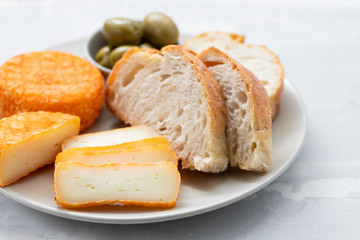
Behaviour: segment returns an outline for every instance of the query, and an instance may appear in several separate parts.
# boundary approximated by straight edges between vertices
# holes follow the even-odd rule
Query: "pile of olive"
[[[159,49],[164,46],[171,44],[176,44],[178,41],[179,33],[176,25],[171,18],[164,14],[155,12],[147,15],[142,22],[135,21],[130,19],[122,18],[110,18],[103,24],[102,33],[108,44],[99,50],[96,55],[96,61],[103,66],[111,69],[114,65],[123,55],[127,51],[133,47],[137,46],[142,49],[151,48],[155,48]]]

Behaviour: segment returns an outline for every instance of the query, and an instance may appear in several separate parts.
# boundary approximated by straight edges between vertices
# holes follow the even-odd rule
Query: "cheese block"
[[[12,183],[40,167],[54,162],[56,156],[61,150],[61,143],[64,139],[78,134],[80,127],[80,118],[69,114],[53,112],[46,112],[40,111],[38,112],[29,112],[21,113],[0,119],[0,186],[3,187]]]
[[[80,162],[88,164],[100,164],[123,163],[133,163],[166,161],[171,162],[177,166],[178,161],[176,156],[174,152],[168,144],[158,144],[158,145],[139,147],[141,148],[129,148],[113,150],[88,152],[74,151],[69,150],[58,154],[56,158],[56,163],[68,161]],[[82,148],[77,148],[80,150]]]
[[[160,136],[152,129],[144,125],[139,125],[141,126],[136,126],[116,129],[94,133],[84,134],[77,136],[72,137],[65,140],[62,145],[62,151],[72,148],[93,147],[102,147],[107,146],[118,145],[126,142],[130,142]]]
[[[130,142],[125,142],[120,144],[107,146],[95,147],[78,147],[66,149],[64,152],[71,152],[90,153],[101,152],[117,150],[124,149],[128,149],[139,148],[148,146],[152,146],[161,144],[170,145],[168,141],[165,137],[161,136],[155,136],[157,137],[153,137],[139,140]]]
[[[120,203],[124,205],[154,206],[169,207],[174,207],[177,200],[181,181],[179,172],[174,164],[167,162],[139,163],[120,163],[97,165],[93,165],[69,161],[64,162],[60,162],[56,165],[54,177],[55,197],[58,204],[68,208],[87,207],[101,205],[117,205]]]
[[[81,120],[81,131],[88,129],[99,115],[101,111],[103,103],[103,90],[104,80],[99,70],[89,62],[78,56],[69,53],[51,50],[44,50],[46,51],[32,52],[19,55],[10,59],[0,67],[0,118],[10,116],[17,113],[32,111],[42,111],[61,112],[79,116]]]

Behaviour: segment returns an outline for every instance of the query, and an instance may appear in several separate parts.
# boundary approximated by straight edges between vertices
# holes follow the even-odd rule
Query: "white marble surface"
[[[98,1],[22,0],[9,1],[0,0],[0,63],[19,53],[44,49],[68,41],[85,37],[99,27],[105,19],[114,15],[141,19],[149,11],[162,11],[171,16],[177,23],[182,33],[195,34],[209,30],[222,30],[246,34],[248,42],[265,44],[279,55],[285,67],[286,75],[298,89],[303,98],[308,113],[308,128],[304,147],[295,163],[279,178],[269,186],[248,198],[216,211],[188,218],[161,223],[138,225],[110,225],[86,223],[56,217],[28,208],[0,194],[0,239],[171,239],[355,239],[360,239],[360,149],[359,145],[360,119],[360,1],[330,1],[322,0],[288,1],[283,0],[273,1],[260,0],[248,1],[195,1],[191,0],[172,2],[163,0],[141,1]]]

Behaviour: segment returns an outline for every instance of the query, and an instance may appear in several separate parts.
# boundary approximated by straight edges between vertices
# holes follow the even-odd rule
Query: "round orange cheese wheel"
[[[44,110],[43,111],[61,112],[79,116],[81,120],[81,131],[88,129],[93,123],[100,113],[103,99],[103,77],[98,69],[85,60],[77,56],[67,53],[56,51],[42,51],[28,53],[13,57],[0,67],[0,118],[9,116],[21,112]]]

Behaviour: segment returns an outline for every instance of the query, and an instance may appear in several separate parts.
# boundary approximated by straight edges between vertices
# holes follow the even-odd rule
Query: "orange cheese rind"
[[[121,144],[107,146],[91,147],[79,147],[67,149],[63,152],[74,152],[91,153],[100,152],[113,151],[125,149],[133,149],[162,144],[170,145],[168,141],[165,137],[161,136],[157,136],[155,137],[150,138],[134,141],[121,143]]]
[[[0,118],[9,116],[20,112],[35,111],[41,111],[63,112],[81,117],[81,131],[88,129],[93,123],[100,113],[102,107],[103,91],[103,77],[98,69],[85,60],[72,54],[57,51],[47,50],[48,51],[32,52],[13,57],[0,67]]]
[[[37,134],[42,134],[48,131],[53,131],[57,127],[68,121],[72,121],[78,123],[80,126],[80,118],[76,116],[68,114],[57,112],[35,111],[37,112],[28,112],[20,113],[4,118],[0,119],[0,150],[4,149],[8,145],[22,141],[32,137]]]
[[[80,124],[80,118],[72,115],[56,112],[49,112],[39,111],[37,112],[31,112],[21,113],[0,119],[0,187],[6,186],[14,182],[27,175],[33,171],[43,166],[54,162],[57,153],[61,151],[60,143],[64,138],[79,134]],[[39,147],[44,147],[44,149],[36,149]]]
[[[121,205],[126,206],[132,206],[153,207],[157,207],[172,208],[176,206],[177,199],[173,201],[167,202],[154,202],[138,201],[134,201],[114,200],[107,200],[92,202],[86,202],[79,204],[72,204],[65,202],[59,201],[56,197],[57,204],[69,209],[84,208],[94,207],[106,205],[110,205],[121,206]]]
[[[123,162],[131,163],[146,162],[169,161],[177,166],[178,162],[178,158],[172,149],[169,144],[154,144],[156,145],[151,145],[132,148],[125,148],[108,150],[106,147],[97,147],[97,151],[91,151],[91,148],[83,148],[87,150],[82,152],[82,148],[72,149],[67,150],[58,154],[56,158],[55,164],[56,166],[59,162],[70,161],[74,161],[92,164],[101,164]],[[150,158],[155,157],[152,159]],[[155,156],[159,157],[157,158]]]

